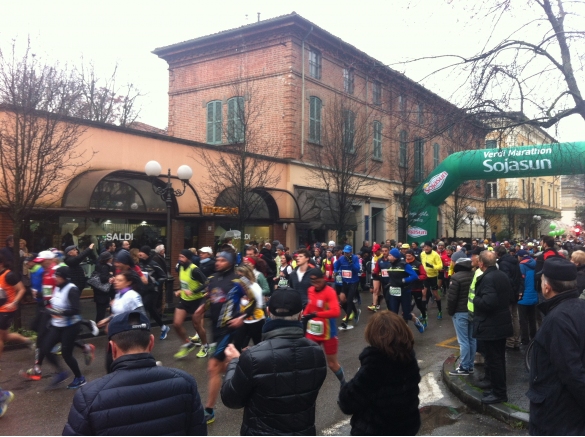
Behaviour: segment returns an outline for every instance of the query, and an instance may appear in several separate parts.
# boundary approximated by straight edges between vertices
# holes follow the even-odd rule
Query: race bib
[[[181,287],[182,290],[185,291],[190,291],[188,282],[184,281],[180,281]]]
[[[322,321],[318,321],[310,320],[307,326],[307,331],[308,333],[316,336],[320,336],[324,335],[324,324]]]
[[[279,288],[287,288],[289,284],[288,285],[288,280],[285,278],[280,278],[278,285]]]
[[[351,279],[352,277],[352,271],[350,270],[342,270],[342,277],[347,279]]]
[[[384,270],[386,269],[382,270],[381,271],[381,276],[384,277],[389,277],[389,275],[388,270]]]
[[[391,296],[400,297],[401,295],[401,287],[390,287],[389,290]]]
[[[335,280],[336,284],[341,285],[343,283],[342,278],[343,277],[339,274],[338,273],[335,277]]]
[[[50,286],[43,285],[42,289],[44,298],[45,297],[51,297],[52,295],[52,293],[53,287],[49,285]]]

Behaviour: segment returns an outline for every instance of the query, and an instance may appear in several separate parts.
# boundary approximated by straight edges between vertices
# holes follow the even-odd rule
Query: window
[[[207,104],[207,143],[214,144],[222,144],[222,101],[212,101]]]
[[[440,147],[438,143],[435,143],[433,146],[433,168],[435,168],[439,165],[440,157]]]
[[[399,164],[402,168],[407,166],[407,133],[404,129],[400,133],[399,154]]]
[[[322,102],[318,97],[310,96],[310,110],[309,141],[319,144],[321,143],[321,118]]]
[[[344,84],[344,91],[349,94],[353,94],[354,90],[354,70],[350,68],[344,68],[343,70]]]
[[[422,125],[423,123],[424,125],[424,105],[423,103],[419,103],[417,109],[418,124]]]
[[[322,62],[321,53],[312,47],[309,52],[309,70],[310,76],[317,79],[321,79],[321,66]]]
[[[380,105],[382,101],[382,90],[381,83],[376,81],[372,83],[373,87],[373,104],[378,105]]]
[[[421,182],[424,177],[424,140],[420,139],[416,139],[414,143],[414,182]]]
[[[229,144],[243,143],[245,139],[245,133],[244,124],[245,120],[244,103],[244,97],[235,97],[228,100],[228,112],[227,135],[227,140]]]
[[[497,194],[497,180],[488,180],[490,181],[486,181],[486,197],[489,199],[495,199],[498,197]]]
[[[382,124],[378,121],[374,121],[373,126],[373,159],[382,159]]]
[[[485,147],[486,149],[497,148],[497,140],[486,140],[485,145]]]
[[[355,123],[355,115],[352,111],[348,110],[344,110],[344,123],[343,130],[344,134],[343,143],[346,151],[350,153],[355,153],[354,145]]]
[[[399,95],[398,98],[398,104],[399,110],[403,116],[406,115],[406,96],[402,95]]]

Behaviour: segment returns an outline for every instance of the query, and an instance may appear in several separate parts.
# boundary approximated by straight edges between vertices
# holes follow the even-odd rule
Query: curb
[[[501,403],[486,405],[481,402],[482,396],[482,390],[473,387],[465,382],[464,377],[455,377],[448,374],[449,371],[454,369],[457,358],[453,354],[444,361],[442,368],[442,377],[445,384],[449,389],[453,393],[466,405],[481,413],[491,416],[514,427],[528,428],[529,413],[515,410]]]

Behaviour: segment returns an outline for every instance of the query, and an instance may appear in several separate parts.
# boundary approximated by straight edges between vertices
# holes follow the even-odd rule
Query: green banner
[[[409,224],[407,231],[408,242],[421,242],[437,238],[437,220],[438,208],[464,181],[475,180],[565,175],[585,173],[585,142],[579,142],[492,149],[469,150],[455,153],[449,156],[432,171],[421,185],[417,187],[410,203]]]

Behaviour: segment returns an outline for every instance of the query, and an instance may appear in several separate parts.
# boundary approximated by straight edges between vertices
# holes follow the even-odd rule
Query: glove
[[[313,312],[302,316],[302,318],[303,318],[307,320],[313,319],[313,318],[317,317],[317,313],[315,312]]]
[[[303,330],[306,331],[309,320],[315,317],[316,317],[316,313],[314,312],[309,314],[301,316],[301,322],[303,326]]]
[[[426,261],[425,266],[430,268],[434,268],[433,265],[427,262]]]

